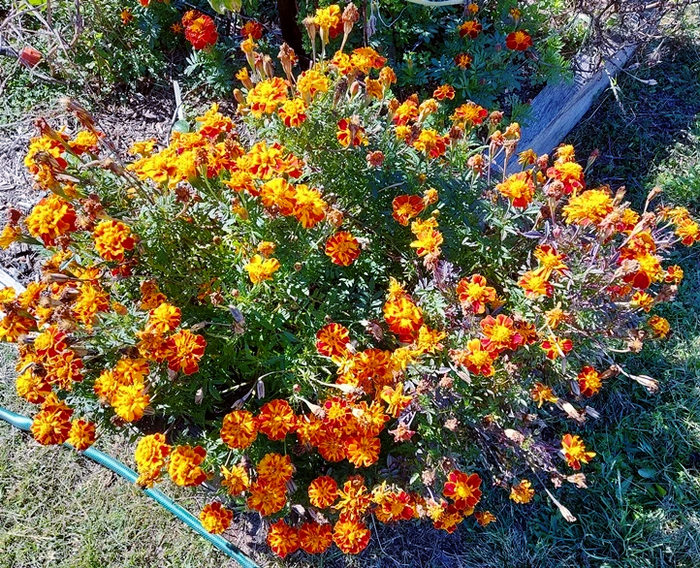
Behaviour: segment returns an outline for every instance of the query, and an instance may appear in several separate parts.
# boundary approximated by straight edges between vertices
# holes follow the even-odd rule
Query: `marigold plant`
[[[253,32],[242,43],[249,62],[235,96],[239,103],[235,120],[213,106],[163,144],[136,140],[127,159],[115,150],[80,104],[64,100],[65,107],[93,137],[56,130],[44,122],[27,155],[27,166],[38,188],[50,192],[25,219],[12,217],[3,247],[19,240],[47,248],[41,279],[21,294],[1,290],[0,339],[19,343],[17,394],[39,406],[31,432],[39,443],[89,447],[101,430],[130,424],[143,432],[134,453],[141,486],[152,486],[166,473],[180,486],[197,486],[213,478],[226,502],[207,505],[200,518],[212,533],[227,530],[235,504],[268,519],[268,545],[283,558],[299,549],[314,554],[335,547],[355,555],[369,544],[373,523],[432,521],[435,528],[453,533],[464,520],[481,527],[497,520],[482,503],[508,497],[522,506],[567,482],[581,485],[583,469],[595,469],[595,450],[585,441],[585,425],[598,415],[596,395],[611,382],[635,381],[653,392],[658,386],[652,378],[627,373],[616,356],[671,333],[670,324],[653,311],[672,298],[683,273],[665,262],[673,246],[700,240],[700,228],[685,209],[657,204],[658,192],[651,193],[641,214],[630,208],[622,190],[589,187],[571,146],[561,146],[553,158],[518,151],[519,126],[501,124],[502,115],[469,101],[449,110],[449,88],[429,100],[393,98],[394,73],[371,47],[330,53],[333,26],[351,32],[353,15],[322,8],[311,20],[309,34],[328,55],[301,72],[289,47],[280,51],[281,76],[255,49]],[[303,106],[303,121],[288,118]]]

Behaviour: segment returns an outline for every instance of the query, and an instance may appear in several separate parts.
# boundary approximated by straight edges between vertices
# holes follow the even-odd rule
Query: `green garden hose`
[[[199,534],[213,544],[217,548],[236,561],[244,568],[260,568],[255,562],[221,536],[209,533],[201,524],[198,519],[157,489],[147,488],[142,491],[149,496]],[[94,448],[89,448],[82,453],[87,457],[116,473],[134,485],[138,477],[136,472],[110,456]],[[30,430],[32,423],[31,419],[0,407],[0,418],[16,428],[26,431]]]

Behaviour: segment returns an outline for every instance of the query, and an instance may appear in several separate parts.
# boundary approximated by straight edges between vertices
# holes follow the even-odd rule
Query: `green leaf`
[[[649,468],[642,468],[638,470],[638,474],[642,477],[646,479],[649,479],[654,477],[657,473],[657,471],[653,469]]]
[[[180,120],[176,121],[172,128],[172,131],[175,132],[186,133],[190,132],[190,127],[189,123],[185,120]]]

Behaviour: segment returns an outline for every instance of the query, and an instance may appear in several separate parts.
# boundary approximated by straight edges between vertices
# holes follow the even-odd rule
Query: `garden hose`
[[[209,533],[202,525],[199,520],[182,507],[175,503],[163,493],[157,489],[147,488],[142,491],[149,496],[220,550],[240,564],[244,568],[260,568],[253,560],[248,557],[239,549],[220,536]],[[125,465],[106,454],[92,447],[82,452],[85,456],[116,473],[134,485],[138,477],[137,473]],[[31,419],[0,407],[0,418],[16,428],[26,431],[30,430],[32,423]],[[70,444],[64,444],[70,447]]]

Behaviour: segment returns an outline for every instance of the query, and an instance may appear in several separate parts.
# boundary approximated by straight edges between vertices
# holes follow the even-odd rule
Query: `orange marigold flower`
[[[252,483],[249,489],[249,496],[246,501],[248,506],[252,509],[257,511],[263,516],[269,516],[281,510],[286,504],[285,484],[277,483],[271,483],[268,481],[257,481]]]
[[[566,223],[584,226],[591,225],[597,225],[609,214],[613,211],[613,200],[607,188],[601,188],[584,191],[579,195],[572,196],[562,210]]]
[[[459,350],[450,350],[450,356],[454,362],[467,368],[470,373],[487,377],[494,375],[495,371],[493,364],[498,353],[492,349],[488,349],[480,339],[471,339],[467,344],[467,348]]]
[[[12,342],[16,342],[22,335],[26,335],[30,330],[36,327],[36,322],[33,318],[24,316],[14,311],[10,311],[0,322],[0,341]]]
[[[417,101],[412,98],[409,98],[398,106],[395,110],[392,119],[395,125],[400,126],[404,126],[418,118],[419,111]]]
[[[550,336],[542,342],[541,347],[546,352],[547,358],[553,360],[560,356],[565,357],[573,348],[573,344],[571,340],[567,338],[562,339],[555,336]]]
[[[449,141],[449,137],[439,135],[435,129],[425,129],[420,132],[417,139],[413,143],[413,147],[422,152],[431,158],[435,159],[443,155],[447,148],[447,144]]]
[[[95,248],[100,256],[106,260],[120,262],[124,260],[124,254],[126,250],[133,250],[135,242],[128,226],[118,221],[112,220],[104,220],[97,225],[93,233],[95,241]]]
[[[312,228],[324,219],[327,207],[327,203],[323,200],[318,190],[306,186],[301,184],[296,186],[295,191],[295,200],[292,213],[305,229]]]
[[[280,399],[275,399],[263,405],[257,418],[258,430],[263,433],[271,440],[280,440],[284,439],[286,435],[294,430],[296,418],[294,413],[288,402]]]
[[[488,111],[484,108],[472,102],[469,102],[456,108],[450,119],[463,128],[471,128],[480,125],[488,116]]]
[[[336,136],[341,145],[346,148],[350,146],[357,146],[368,143],[364,127],[359,124],[359,117],[352,117],[348,119],[344,118],[339,121]]]
[[[456,65],[462,69],[469,69],[473,62],[473,56],[467,53],[460,53],[455,56],[454,60]]]
[[[255,20],[250,20],[241,27],[240,33],[244,37],[250,37],[254,40],[258,40],[261,39],[263,32],[263,27],[260,23]]]
[[[347,451],[345,441],[341,433],[337,432],[328,433],[318,442],[318,452],[325,461],[335,463],[339,462],[347,457]]]
[[[219,502],[213,502],[206,505],[201,512],[199,518],[203,527],[210,533],[215,534],[220,534],[226,531],[230,525],[233,518],[233,512],[225,507]]]
[[[225,116],[218,111],[219,107],[218,103],[213,103],[211,107],[201,116],[196,117],[196,121],[199,125],[198,133],[212,140],[216,140],[221,134],[225,134],[231,132],[235,127],[231,118]]]
[[[596,454],[595,452],[586,451],[585,445],[580,437],[575,435],[567,434],[562,438],[562,452],[569,466],[576,470],[581,470],[581,464],[588,464],[590,461]]]
[[[333,540],[340,550],[346,554],[358,554],[367,547],[371,534],[364,523],[354,520],[339,520],[336,524],[333,531]]]
[[[261,200],[264,206],[270,208],[276,207],[281,215],[292,215],[296,204],[296,189],[288,182],[283,178],[275,178],[266,182],[260,189],[260,194]],[[307,186],[298,186],[302,188]]]
[[[520,483],[511,487],[511,491],[509,496],[512,501],[519,504],[526,504],[531,501],[535,493],[531,483],[529,480],[521,480]]]
[[[511,33],[506,37],[506,47],[511,50],[516,51],[525,51],[533,45],[531,36],[526,31],[518,30]]]
[[[663,280],[667,283],[671,283],[678,284],[683,280],[684,273],[681,267],[677,265],[672,265],[667,268],[666,273]]]
[[[350,344],[349,331],[346,327],[336,323],[331,323],[326,325],[317,332],[316,337],[316,348],[319,353],[324,356],[334,358],[345,356],[348,352],[348,345]]]
[[[576,193],[585,187],[583,168],[575,162],[557,162],[547,170],[547,176],[551,179],[555,179],[564,184],[564,190],[566,194]]]
[[[346,452],[348,461],[357,467],[368,467],[373,464],[378,460],[381,446],[380,440],[375,437],[359,436],[354,436],[346,439]]]
[[[270,548],[274,553],[283,558],[299,549],[299,534],[297,529],[289,526],[283,519],[279,519],[278,521],[271,525],[267,537],[267,542]]]
[[[324,552],[329,548],[333,541],[332,534],[332,526],[328,523],[324,524],[320,524],[316,522],[305,522],[299,529],[298,535],[300,548],[309,554],[320,554]]]
[[[676,235],[680,237],[683,244],[687,246],[691,246],[694,243],[700,240],[700,224],[689,218],[683,218],[678,221],[675,230]]]
[[[514,207],[525,208],[530,204],[534,195],[535,189],[530,172],[520,172],[510,176],[504,181],[496,185],[496,189],[505,197],[509,199]]]
[[[547,280],[547,278],[544,273],[538,270],[525,272],[518,281],[518,286],[522,288],[525,292],[526,297],[532,299],[542,296],[551,297],[553,292],[553,287]]]
[[[278,260],[274,258],[265,259],[260,255],[254,255],[248,263],[243,268],[248,272],[250,280],[254,284],[258,284],[265,280],[272,280],[272,276],[281,266]]]
[[[653,331],[655,336],[658,337],[665,338],[670,331],[670,325],[668,321],[664,318],[657,315],[653,315],[647,322]]]
[[[113,407],[116,414],[126,422],[133,422],[139,420],[143,417],[145,408],[150,404],[150,396],[145,392],[143,384],[138,383],[133,385],[120,386],[116,391],[111,401]]]
[[[324,93],[328,91],[330,83],[329,78],[315,69],[311,69],[301,73],[297,80],[296,86],[298,91],[299,91],[307,102],[310,102],[313,97],[318,93]]]
[[[57,195],[53,194],[51,196],[43,199],[36,204],[25,220],[29,233],[33,236],[42,240],[46,246],[55,246],[57,237],[65,235],[76,230],[75,224],[76,220],[76,212],[71,204]]]
[[[404,226],[408,226],[410,220],[422,212],[425,208],[425,203],[421,196],[413,195],[402,195],[397,197],[392,201],[393,217],[397,222]]]
[[[254,117],[260,118],[265,114],[271,114],[276,112],[277,108],[286,102],[288,97],[288,87],[286,82],[278,76],[258,82],[247,94],[246,100]]]
[[[128,25],[132,22],[134,18],[133,14],[129,8],[124,8],[120,13],[120,18],[123,25]]]
[[[332,262],[340,266],[348,266],[354,262],[360,255],[360,250],[359,243],[355,237],[348,232],[340,231],[333,235],[326,241],[325,250],[325,254],[330,257]]]
[[[181,322],[181,309],[166,302],[163,302],[156,308],[150,311],[149,318],[146,329],[159,334],[165,334],[170,332],[177,328]]]
[[[488,316],[481,321],[480,325],[485,336],[484,347],[489,350],[493,350],[502,351],[508,349],[514,350],[523,343],[523,336],[515,329],[513,319],[502,314],[500,314],[495,318]]]
[[[336,482],[331,476],[322,476],[313,480],[308,487],[309,500],[312,506],[322,509],[328,508],[334,503],[338,496],[338,487]]]
[[[443,490],[443,495],[453,500],[456,508],[461,511],[467,511],[472,510],[479,501],[482,494],[479,488],[481,483],[481,479],[476,473],[468,474],[454,470],[449,474]]]
[[[459,26],[459,33],[460,37],[468,36],[472,39],[476,39],[481,32],[483,28],[481,24],[476,20],[470,20],[465,22]]]
[[[165,436],[161,433],[143,436],[138,442],[134,456],[138,471],[140,475],[136,484],[150,488],[160,475],[171,449],[169,445],[165,443]]]
[[[578,383],[581,394],[588,397],[593,396],[600,391],[602,384],[602,380],[600,374],[592,366],[584,366],[578,374]]]
[[[17,394],[32,404],[39,404],[44,402],[46,396],[52,392],[52,387],[43,377],[36,375],[30,368],[18,375],[15,384]]]
[[[236,449],[246,449],[254,442],[257,437],[257,431],[255,419],[251,413],[245,410],[235,410],[224,417],[220,435],[222,440],[231,448]]]
[[[422,312],[419,307],[414,304],[408,296],[401,296],[394,298],[390,298],[384,305],[383,309],[384,317],[391,331],[396,334],[401,342],[410,343],[415,339],[420,328],[423,324],[423,317]]]
[[[410,403],[414,398],[411,396],[403,396],[404,387],[404,383],[398,383],[395,388],[389,385],[385,385],[382,390],[380,396],[383,401],[387,403],[387,413],[394,418],[398,418],[403,411]]]
[[[444,502],[428,508],[431,509],[430,514],[434,527],[439,530],[443,530],[450,534],[455,532],[458,524],[462,522],[464,518],[464,514],[452,504],[448,505]]]
[[[536,382],[530,392],[531,398],[538,404],[538,408],[541,408],[544,402],[558,403],[558,399],[555,394],[551,387],[545,385],[539,382]]]
[[[250,480],[246,468],[240,465],[233,465],[230,470],[225,466],[221,466],[221,476],[222,478],[221,485],[226,488],[229,494],[233,496],[241,495],[250,485]]]
[[[188,330],[180,330],[169,338],[167,344],[170,351],[167,358],[169,363],[168,367],[173,371],[181,371],[188,375],[196,373],[199,368],[199,361],[204,353],[206,345],[206,341],[203,336],[194,334]]]
[[[305,113],[307,106],[304,100],[299,98],[296,98],[285,101],[277,112],[287,128],[298,127],[306,120],[307,116]]]
[[[63,351],[67,349],[66,338],[66,333],[62,331],[55,325],[50,325],[41,332],[34,340],[34,348],[36,353],[40,358],[47,359],[51,359],[57,356]]]
[[[170,460],[168,466],[168,473],[175,484],[181,486],[197,486],[204,482],[207,478],[206,474],[199,465],[203,462],[206,455],[206,450],[200,446],[192,447],[188,445],[174,447],[170,453]]]
[[[462,307],[466,310],[467,306],[470,306],[473,312],[477,314],[481,314],[485,312],[485,304],[496,301],[496,290],[492,287],[488,287],[486,278],[478,274],[474,274],[469,279],[464,278],[459,281],[456,290]]]
[[[446,99],[453,100],[455,96],[455,91],[453,87],[447,83],[436,88],[433,93],[433,96],[436,100],[441,101]]]
[[[261,481],[287,483],[292,477],[294,472],[294,468],[291,462],[291,458],[287,455],[283,455],[275,453],[267,453],[260,461],[257,466],[258,480]]]
[[[7,249],[13,242],[17,242],[21,237],[22,233],[22,229],[18,226],[13,226],[9,224],[5,226],[0,234],[0,248]]]
[[[477,522],[480,526],[484,527],[491,523],[496,521],[498,519],[489,511],[482,511],[474,513],[474,516]]]
[[[540,245],[535,249],[534,254],[540,265],[536,272],[541,273],[545,279],[549,279],[551,275],[555,271],[562,274],[568,269],[567,265],[562,261],[567,257],[563,254],[558,254],[555,248],[550,245]]]
[[[64,443],[68,440],[72,428],[71,417],[73,410],[68,407],[63,401],[60,401],[54,393],[49,393],[45,398],[40,411],[34,418],[31,428],[31,432],[36,441],[43,445],[55,445]]]
[[[216,26],[212,18],[206,15],[196,11],[189,11],[183,16],[182,23],[185,28],[185,37],[197,51],[216,44],[218,37]]]

